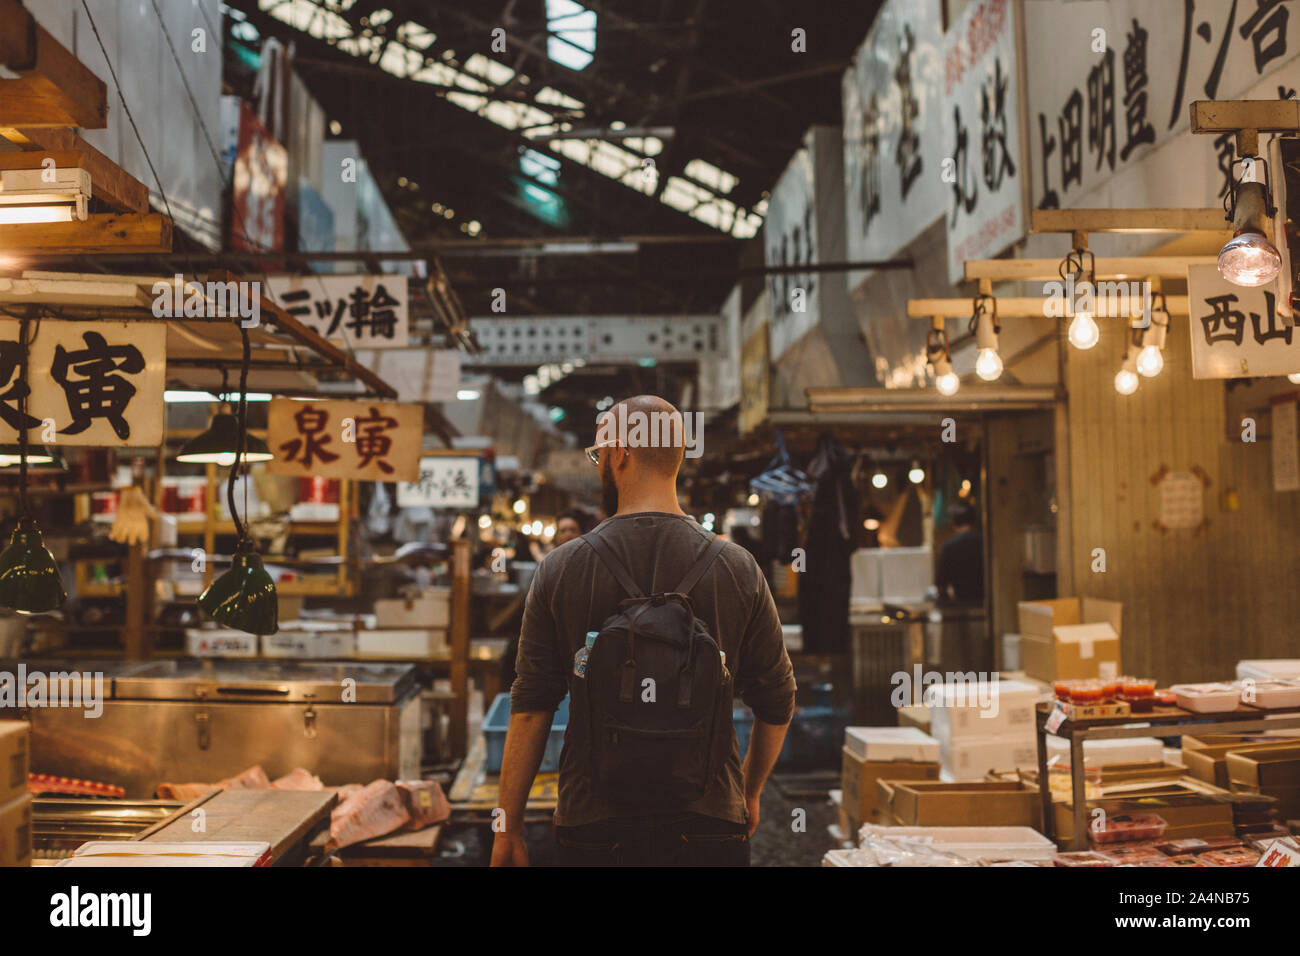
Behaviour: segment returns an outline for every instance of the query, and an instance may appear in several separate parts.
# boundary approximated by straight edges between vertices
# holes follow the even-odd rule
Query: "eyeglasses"
[[[594,465],[599,466],[599,450],[603,447],[613,447],[617,444],[614,442],[608,442],[604,443],[599,443],[588,446],[585,450],[586,455]]]

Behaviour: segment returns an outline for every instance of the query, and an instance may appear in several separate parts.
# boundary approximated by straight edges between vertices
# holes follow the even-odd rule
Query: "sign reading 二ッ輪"
[[[473,508],[479,505],[479,480],[480,460],[477,456],[449,455],[424,457],[420,460],[418,478],[413,481],[399,483],[397,491],[397,503],[400,507]]]
[[[275,457],[267,465],[271,473],[375,481],[411,481],[418,476],[423,423],[422,405],[364,401],[302,401],[274,398],[268,410],[268,444]]]
[[[151,322],[71,322],[49,318],[29,324],[29,356],[26,383],[21,378],[20,322],[13,320],[0,321],[0,443],[15,443],[18,428],[27,427],[30,442],[48,445],[123,446],[158,446],[163,437],[166,358],[164,325]],[[21,398],[26,398],[26,412],[19,407]]]
[[[267,289],[271,298],[292,316],[328,340],[341,341],[355,348],[394,348],[407,346],[409,338],[409,311],[407,278],[400,275],[316,275],[304,276],[274,275],[267,278]]]
[[[1214,264],[1188,266],[1188,301],[1193,377],[1198,379],[1285,375],[1300,371],[1300,335],[1277,314],[1276,282],[1258,287],[1237,286],[1222,278]]]

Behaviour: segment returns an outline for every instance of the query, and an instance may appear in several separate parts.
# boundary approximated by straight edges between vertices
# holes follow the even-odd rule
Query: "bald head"
[[[676,478],[685,454],[699,446],[692,444],[693,432],[688,431],[684,417],[671,403],[655,395],[639,395],[622,400],[598,418],[596,444],[605,448],[600,457],[603,502],[606,514],[629,510],[634,504],[642,510],[680,512],[676,497]]]

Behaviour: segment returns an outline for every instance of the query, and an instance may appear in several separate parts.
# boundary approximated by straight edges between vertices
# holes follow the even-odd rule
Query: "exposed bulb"
[[[1239,286],[1256,287],[1270,283],[1277,277],[1281,266],[1280,254],[1274,245],[1262,234],[1253,230],[1246,230],[1233,237],[1222,249],[1218,258],[1218,271],[1224,279]]]
[[[1286,376],[1288,381],[1293,384],[1300,384],[1300,373],[1293,373]]]
[[[909,470],[908,475],[909,481],[914,484],[919,484],[923,482],[925,478],[925,472],[920,466],[914,466]]]
[[[1131,395],[1136,391],[1139,385],[1139,379],[1136,372],[1126,367],[1121,369],[1115,376],[1114,384],[1117,392],[1122,395]]]
[[[1163,351],[1154,345],[1146,345],[1140,350],[1136,363],[1136,368],[1139,374],[1149,378],[1157,376],[1162,370],[1164,366]]]
[[[1004,368],[1002,359],[996,350],[991,348],[986,348],[979,351],[975,365],[975,369],[978,376],[985,381],[993,381],[1000,377]]]
[[[960,383],[958,376],[954,373],[950,371],[937,377],[935,382],[938,392],[945,396],[950,396],[954,394],[958,391]]]
[[[1081,350],[1092,349],[1099,342],[1099,328],[1091,313],[1087,311],[1079,311],[1068,328],[1068,338],[1071,345]]]

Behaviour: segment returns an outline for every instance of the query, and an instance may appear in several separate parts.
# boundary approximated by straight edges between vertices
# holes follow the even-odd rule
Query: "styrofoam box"
[[[1139,763],[1161,763],[1165,757],[1162,741],[1153,737],[1084,740],[1084,756],[1086,765],[1090,767],[1103,767],[1120,764]],[[1068,740],[1052,735],[1047,736],[1047,751],[1048,759],[1059,755],[1058,764],[1068,765],[1070,758],[1070,746]]]
[[[987,737],[959,737],[954,740],[940,742],[940,768],[953,781],[983,780],[990,770],[1002,771],[1037,767],[1036,739],[1031,731],[1028,735],[1022,733],[1006,734]]]
[[[861,858],[854,850],[828,850],[824,856],[822,862],[822,867],[855,867],[862,865],[855,861]]]
[[[445,651],[447,647],[445,631],[434,629],[380,629],[371,631],[359,631],[356,635],[356,653],[360,656],[399,658],[422,658],[434,656]]]
[[[886,827],[873,824],[864,824],[859,831],[861,841],[869,837],[891,839],[920,839],[933,844],[935,848],[973,860],[982,858],[993,859],[1049,860],[1055,854],[1056,848],[1053,842],[1030,827]]]
[[[1008,680],[987,682],[951,683],[926,687],[924,701],[931,709],[931,735],[940,741],[962,737],[984,737],[1008,733],[1033,734],[1035,729],[1035,706],[1039,696],[1039,689],[1028,683]]]
[[[1236,666],[1236,675],[1238,679],[1252,678],[1257,680],[1274,679],[1300,678],[1300,659],[1249,659],[1239,661]]]
[[[194,657],[230,657],[234,658],[257,657],[259,649],[259,640],[257,636],[233,629],[186,629],[187,653]]]
[[[332,631],[282,630],[273,635],[264,635],[261,640],[261,652],[264,657],[276,657],[322,659],[355,656],[357,643],[356,636],[352,631]]]
[[[865,761],[888,761],[937,762],[939,758],[939,741],[915,727],[846,727],[844,745],[854,756]]]
[[[1199,713],[1221,713],[1233,711],[1240,707],[1240,688],[1234,685],[1219,683],[1205,683],[1201,684],[1174,684],[1170,689],[1175,695],[1177,705],[1186,710]]]

